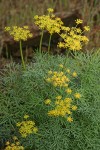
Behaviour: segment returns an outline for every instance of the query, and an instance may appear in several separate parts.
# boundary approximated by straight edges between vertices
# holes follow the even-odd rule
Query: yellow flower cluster
[[[82,22],[84,21],[80,19],[76,19],[75,21],[77,25],[80,24],[84,23]]]
[[[72,92],[73,91],[69,88],[65,90],[68,94],[71,94]]]
[[[55,108],[54,109],[49,111],[48,114],[50,116],[59,116],[64,117],[68,120],[69,117],[72,119],[68,121],[70,122],[74,121],[73,120],[71,115],[73,110],[74,111],[77,110],[77,106],[76,105],[72,105],[72,101],[73,102],[71,98],[66,97],[63,101],[63,99],[58,99],[56,98],[55,104]],[[70,116],[67,116],[68,115]]]
[[[38,27],[39,26],[40,29],[46,30],[52,35],[54,33],[60,33],[61,27],[63,24],[63,23],[60,18],[56,17],[55,16],[52,12],[53,12],[53,9],[50,8],[46,10],[48,10],[48,15],[39,16],[37,15],[33,18],[35,19],[35,23]]]
[[[50,14],[51,13],[54,11],[52,8],[48,8],[47,10]]]
[[[75,93],[74,96],[76,99],[80,99],[81,97],[80,93]]]
[[[75,99],[79,99],[81,98],[81,94],[77,92],[78,93],[73,92],[73,90],[71,89],[69,84],[68,84],[70,80],[66,75],[66,73],[72,76],[73,77],[77,77],[77,73],[75,71],[71,73],[71,71],[68,67],[67,69],[62,65],[64,64],[60,64],[59,66],[60,70],[63,70],[63,72],[61,71],[48,71],[48,76],[50,77],[46,78],[46,80],[48,83],[52,83],[55,87],[59,86],[61,91],[61,87],[62,88],[64,95],[68,95],[66,97],[61,95],[56,96],[55,101],[50,99],[47,99],[43,102],[47,105],[53,106],[53,109],[49,111],[48,110],[48,115],[51,116],[60,116],[66,118],[66,119],[68,122],[72,122],[73,121],[72,112],[72,111],[76,111],[77,110],[77,106],[73,104]],[[57,92],[58,94],[58,89]]]
[[[84,26],[84,31],[90,31],[90,27],[88,26]]]
[[[68,85],[70,81],[68,74],[67,76],[66,73],[72,75],[72,77],[77,77],[77,73],[75,71],[71,73],[70,69],[69,68],[65,69],[67,68],[63,68],[65,67],[61,64],[59,64],[59,67],[65,70],[65,74],[64,71],[57,71],[59,72],[55,71],[50,71],[52,70],[48,71],[48,78],[46,78],[46,81],[50,83],[52,83],[55,87],[59,86],[57,87],[68,87]]]
[[[20,145],[20,142],[19,142],[17,137],[15,135],[13,138],[14,142],[12,143],[11,144],[8,140],[6,143],[6,147],[5,150],[24,150],[24,147]]]
[[[52,83],[56,88],[58,86],[63,87],[67,87],[69,82],[70,82],[70,79],[64,74],[65,73],[61,71],[57,72],[57,71],[52,72],[54,71],[49,71],[48,74],[49,77],[45,80],[50,83]]]
[[[73,77],[77,77],[77,73],[74,71],[72,74]]]
[[[23,138],[25,138],[30,134],[35,133],[35,135],[38,131],[38,129],[35,125],[35,122],[30,120],[28,120],[26,119],[30,116],[26,115],[24,117],[25,121],[19,122],[15,125],[18,127],[19,127],[19,131]]]
[[[44,103],[47,105],[50,105],[51,101],[50,99],[46,99]]]
[[[31,32],[29,30],[28,26],[18,27],[19,26],[15,26],[11,27],[5,27],[5,31],[9,32],[10,35],[13,36],[15,41],[20,41],[21,40],[26,41],[27,39],[32,37],[33,36]]]
[[[68,48],[70,50],[74,50],[72,51],[77,50],[78,51],[82,49],[82,45],[85,44],[87,44],[89,40],[87,37],[82,35],[83,32],[82,31],[80,28],[74,27],[71,28],[62,26],[62,31],[63,29],[64,33],[59,34],[63,40],[63,42],[59,42],[57,46],[60,48]],[[89,27],[87,26],[85,26],[84,29],[84,31],[89,31]],[[75,22],[78,24],[82,23],[83,22],[79,19]]]

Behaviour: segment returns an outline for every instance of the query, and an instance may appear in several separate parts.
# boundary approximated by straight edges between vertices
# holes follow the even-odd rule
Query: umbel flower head
[[[69,82],[70,82],[70,79],[64,74],[65,73],[61,71],[57,72],[57,71],[52,72],[54,71],[50,72],[49,70],[48,74],[48,78],[46,78],[46,81],[53,84],[55,87],[67,87]]]
[[[40,16],[37,15],[34,17],[35,21],[35,23],[38,27],[39,25],[39,28],[43,30],[47,30],[50,34],[56,33],[60,33],[61,27],[63,24],[63,23],[60,18],[56,17],[55,16],[53,13],[53,9],[51,8],[49,8],[47,9],[48,13],[49,14]]]
[[[72,115],[72,111],[76,111],[77,110],[77,106],[72,104],[73,102],[72,98],[68,97],[67,97],[64,99],[63,100],[61,96],[58,97],[57,95],[55,102],[54,106],[55,104],[55,106],[52,110],[48,111],[48,115],[51,116],[57,117],[60,116],[66,118],[68,122],[72,122],[73,120]]]
[[[6,147],[5,150],[24,150],[24,147],[20,145],[20,142],[19,142],[17,137],[15,135],[13,138],[14,142],[12,143],[11,144],[8,140],[6,143]]]
[[[31,32],[29,30],[28,26],[18,27],[19,26],[14,26],[12,27],[5,27],[5,31],[9,32],[10,35],[13,36],[14,40],[16,41],[20,41],[21,40],[26,41],[27,39],[32,37],[33,36]]]
[[[82,35],[83,32],[88,31],[90,30],[89,26],[84,26],[84,31],[82,31],[79,27],[75,26],[77,27],[71,27],[71,28],[63,26],[61,27],[64,32],[65,33],[61,33],[60,35],[63,40],[63,42],[59,42],[58,45],[59,48],[68,48],[70,50],[76,51],[77,49],[77,51],[81,50],[83,45],[88,43],[89,41],[89,39],[84,35]],[[76,25],[82,24],[83,22],[82,20],[78,19],[74,22],[76,22]]]
[[[38,128],[35,126],[35,122],[31,120],[26,120],[30,117],[27,115],[25,115],[24,118],[25,120],[21,122],[19,122],[15,125],[18,127],[19,127],[19,131],[23,138],[25,138],[29,135],[33,133],[37,134],[36,133],[38,132]]]

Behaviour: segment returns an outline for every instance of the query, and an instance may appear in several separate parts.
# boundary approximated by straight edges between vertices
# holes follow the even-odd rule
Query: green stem
[[[67,61],[68,55],[69,57],[69,51],[71,50],[68,50],[66,54],[66,58],[65,58],[63,66],[64,65],[65,66]]]
[[[52,34],[50,34],[49,42],[48,47],[48,55],[50,51],[50,47]]]
[[[39,51],[41,54],[42,48],[41,50],[42,46],[43,36],[44,30],[42,30],[41,33],[40,43],[39,47]]]
[[[24,70],[26,70],[26,68],[23,56],[22,49],[22,41],[20,39],[20,52],[22,63]]]

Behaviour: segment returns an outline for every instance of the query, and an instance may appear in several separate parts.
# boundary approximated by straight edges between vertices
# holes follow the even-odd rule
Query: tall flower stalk
[[[48,47],[48,55],[50,51],[50,46],[51,42],[52,34],[50,34]]]
[[[35,23],[42,31],[40,42],[40,51],[41,53],[41,48],[43,36],[43,31],[46,30],[49,32],[50,36],[48,46],[48,54],[50,51],[50,47],[52,35],[54,33],[60,33],[61,27],[63,24],[63,23],[60,18],[56,17],[55,16],[53,13],[54,10],[52,8],[48,8],[50,9],[47,9],[48,13],[47,15],[37,16],[39,15],[34,16],[35,22]]]
[[[42,30],[41,33],[40,43],[39,47],[39,51],[41,54],[42,50],[42,46],[43,36],[44,30]]]
[[[28,26],[19,27],[15,26],[11,27],[5,27],[5,31],[9,32],[10,35],[13,36],[14,40],[19,42],[20,49],[20,53],[22,62],[22,65],[24,69],[25,71],[26,69],[25,63],[22,50],[22,41],[26,41],[27,39],[32,37],[33,36],[31,32],[29,30]]]
[[[26,70],[26,67],[25,62],[23,57],[22,46],[22,41],[21,40],[19,41],[20,45],[20,52],[22,63],[24,70]]]

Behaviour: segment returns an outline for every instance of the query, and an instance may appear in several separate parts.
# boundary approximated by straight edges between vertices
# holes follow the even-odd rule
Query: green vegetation
[[[66,56],[51,56],[47,54],[41,54],[37,52],[35,56],[35,63],[31,63],[30,65],[27,65],[26,71],[22,71],[21,66],[13,64],[7,66],[4,71],[2,76],[0,78],[0,110],[1,113],[0,118],[0,139],[3,145],[8,141],[12,142],[13,136],[17,136],[24,148],[30,150],[36,149],[41,150],[68,150],[89,150],[87,149],[94,150],[100,150],[100,135],[99,137],[100,125],[99,127],[100,121],[100,87],[99,83],[100,81],[100,51],[98,48],[98,51],[92,54],[88,53],[84,54],[85,53],[75,53],[74,59],[70,57],[66,59]],[[48,111],[50,106],[46,106],[44,102],[47,98],[55,99],[55,97],[57,90],[54,90],[53,86],[45,81],[45,77],[47,77],[48,71],[51,70],[58,71],[59,64],[63,64],[67,68],[73,71],[77,71],[78,77],[71,81],[71,86],[75,91],[79,91],[82,95],[81,99],[76,102],[78,107],[77,111],[73,112],[73,122],[69,122],[61,117],[56,117],[48,116]],[[34,120],[36,125],[38,129],[38,134],[33,133],[24,138],[23,139],[16,125],[16,123],[23,121],[23,116],[27,114],[30,118],[30,120]],[[58,93],[60,92],[58,89]]]

